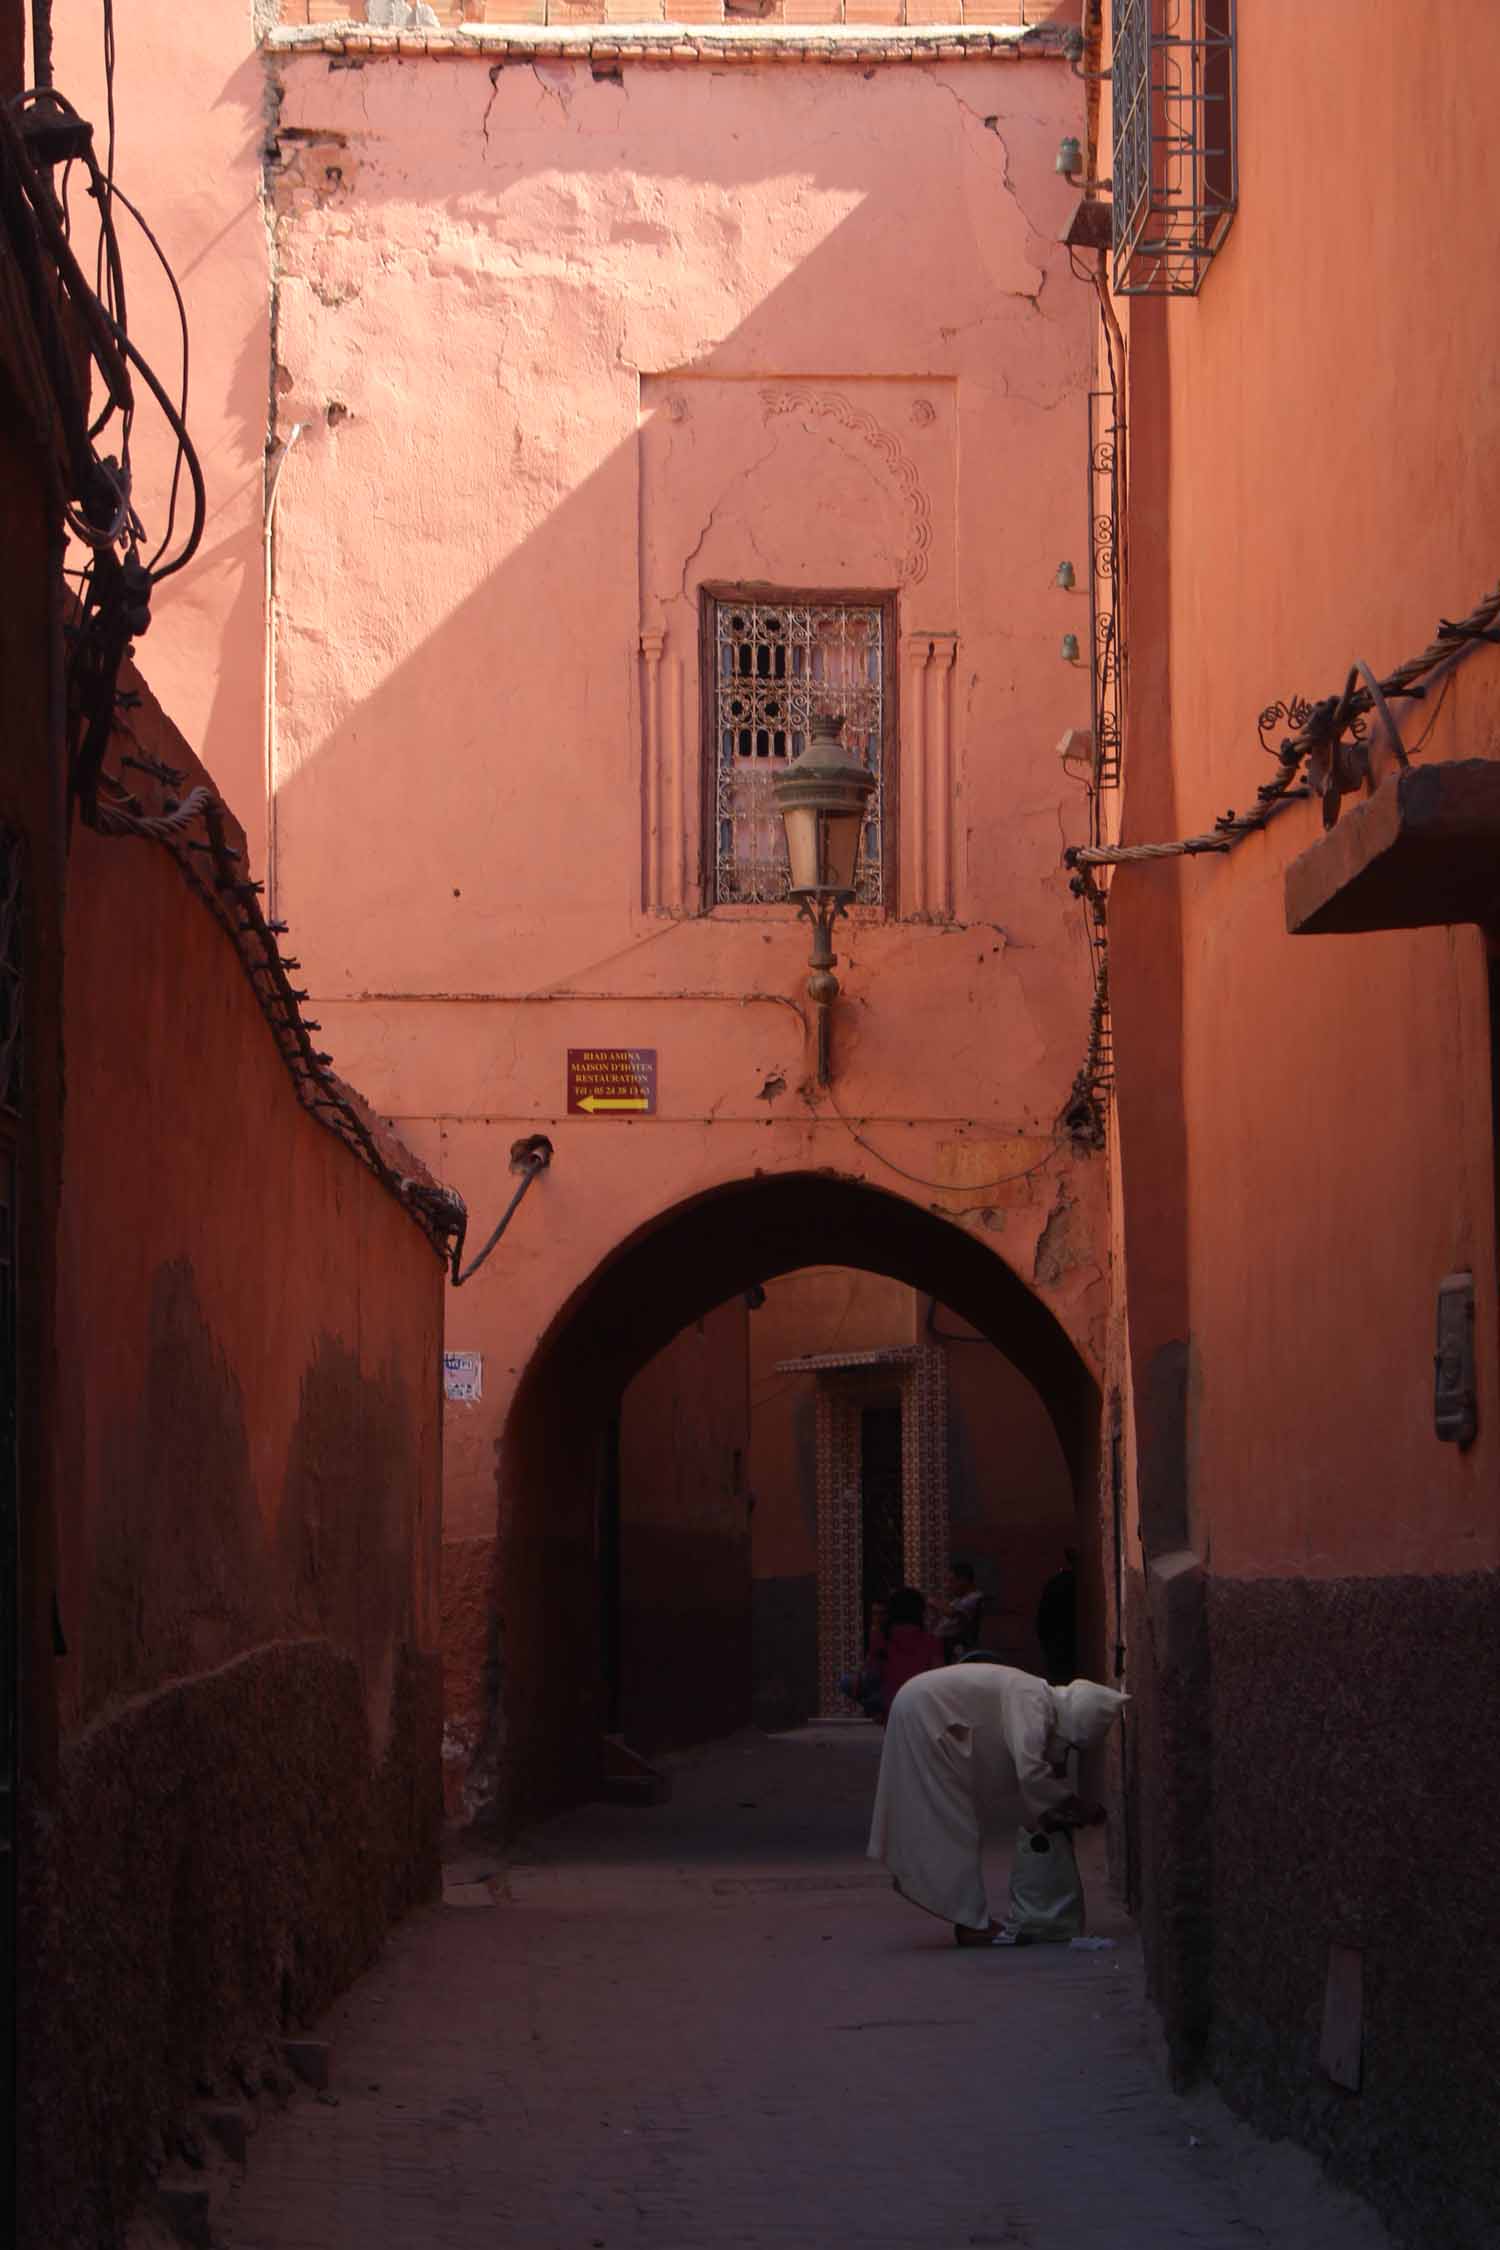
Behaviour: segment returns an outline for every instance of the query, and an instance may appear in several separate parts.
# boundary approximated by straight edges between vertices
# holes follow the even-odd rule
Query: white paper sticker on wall
[[[483,1355],[476,1352],[445,1352],[443,1356],[445,1394],[448,1401],[477,1402],[483,1398]]]

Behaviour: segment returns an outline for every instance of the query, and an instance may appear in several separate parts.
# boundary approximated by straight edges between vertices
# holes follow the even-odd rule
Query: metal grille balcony
[[[1121,637],[1119,466],[1120,439],[1113,393],[1093,392],[1089,400],[1089,448],[1091,687],[1095,792],[1120,787],[1124,654]]]
[[[877,907],[884,902],[885,613],[882,605],[719,600],[712,603],[714,894],[718,903],[766,903],[786,899],[789,876],[784,830],[772,796],[773,784],[805,746],[814,710],[844,716],[843,743],[862,757],[876,775],[860,854],[857,902]]]
[[[1121,295],[1194,295],[1228,232],[1237,203],[1235,91],[1235,0],[1114,0],[1111,81],[1113,108],[1113,287]]]

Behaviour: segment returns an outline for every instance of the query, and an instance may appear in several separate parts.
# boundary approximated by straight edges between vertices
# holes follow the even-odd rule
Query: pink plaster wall
[[[160,701],[217,776],[244,823],[255,863],[264,863],[266,794],[262,725],[263,622],[262,501],[270,384],[270,272],[259,184],[269,84],[254,45],[250,0],[204,0],[188,10],[149,2],[116,9],[116,179],[155,231],[186,298],[191,338],[187,421],[204,473],[209,508],[203,542],[192,567],[159,588],[140,658]],[[168,287],[144,238],[122,210],[118,215],[127,276],[130,335],[175,399],[181,375],[180,334]],[[101,10],[64,1],[52,9],[55,83],[91,123],[101,163],[108,148]],[[163,529],[174,446],[154,405],[143,399],[132,441],[136,486],[147,525]],[[81,242],[88,243],[87,201],[75,194]]]
[[[1461,616],[1492,586],[1500,472],[1494,446],[1498,323],[1493,293],[1475,280],[1496,165],[1486,139],[1465,128],[1466,90],[1500,68],[1500,21],[1479,10],[1458,42],[1439,39],[1403,0],[1331,0],[1313,12],[1276,0],[1240,15],[1240,212],[1197,300],[1130,313],[1133,492],[1147,509],[1164,499],[1167,737],[1138,698],[1124,809],[1130,834],[1199,830],[1266,779],[1255,719],[1277,697],[1334,692],[1357,657],[1380,674],[1427,644],[1440,618]],[[1123,928],[1175,889],[1181,913],[1181,1094],[1186,1133],[1186,1314],[1192,1337],[1189,1449],[1195,1539],[1230,1576],[1492,1569],[1500,1555],[1493,1496],[1500,1470],[1500,1375],[1487,1007],[1482,942],[1475,928],[1293,940],[1284,931],[1283,870],[1323,832],[1312,804],[1293,809],[1232,857],[1116,876],[1115,916]],[[1431,1421],[1435,1290],[1445,1272],[1473,1268],[1479,1309],[1480,1438],[1467,1454],[1435,1440]],[[1421,758],[1500,756],[1500,660],[1483,651],[1456,676]],[[1419,271],[1425,303],[1441,306],[1442,343],[1412,382],[1409,343],[1375,344],[1371,309],[1398,300]],[[1155,1287],[1149,1248],[1127,1269],[1132,1302]],[[1420,183],[1372,150],[1397,144],[1420,154]],[[1406,705],[1408,739],[1423,734],[1424,713]],[[1154,568],[1137,520],[1134,554]],[[1292,371],[1274,340],[1296,339]],[[1170,742],[1170,796],[1158,774]],[[1137,987],[1159,1018],[1162,994]]]
[[[273,909],[289,917],[328,1047],[483,1223],[509,1189],[504,1158],[518,1132],[550,1132],[558,1158],[492,1263],[449,1307],[448,1346],[484,1354],[483,1403],[450,1411],[445,1515],[455,1561],[446,1601],[481,1646],[501,1432],[537,1337],[625,1239],[692,1195],[759,1174],[833,1167],[951,1216],[1035,1288],[1093,1364],[1103,1348],[1102,1169],[1053,1138],[1086,1033],[1083,931],[1059,864],[1059,733],[1087,717],[1086,678],[1057,655],[1084,606],[1053,584],[1058,559],[1085,551],[1081,466],[1089,322],[1056,236],[1072,201],[1053,156],[1079,121],[1080,87],[1055,51],[913,50],[913,61],[683,63],[552,55],[249,53],[243,17],[214,0],[189,31],[165,8],[131,19],[122,166],[185,274],[197,343],[194,419],[217,508],[206,565],[142,652],[167,701],[199,727],[228,788],[248,807],[260,782],[259,414],[268,395],[287,454],[277,514]],[[698,588],[713,580],[886,590],[898,598],[901,876],[892,911],[843,932],[835,1112],[809,1085],[805,931],[787,910],[702,912],[694,852]],[[637,1125],[562,1117],[568,1046],[652,1045],[661,1055],[660,1115]],[[185,165],[141,76],[168,57],[195,158]],[[263,113],[270,254],[251,207]],[[70,65],[81,88],[95,61],[76,24]]]
[[[665,634],[663,668],[691,739],[697,692],[696,588],[711,578],[899,590],[901,631],[957,636],[951,683],[956,921],[866,920],[852,931],[838,1031],[838,1101],[878,1148],[1029,1276],[1047,1217],[1073,1197],[1076,1255],[1047,1293],[1087,1349],[1100,1286],[1088,1245],[1099,1172],[1048,1150],[1084,1034],[1082,941],[1057,862],[1058,732],[1083,714],[1083,684],[1056,656],[1079,605],[1051,584],[1058,555],[1083,545],[1078,472],[1087,325],[1054,237],[1068,197],[1051,164],[1077,85],[1057,62],[985,59],[871,70],[622,67],[623,84],[563,59],[497,67],[437,56],[330,70],[324,58],[283,59],[278,226],[280,413],[309,423],[283,485],[280,887],[336,1051],[479,1214],[493,1206],[512,1135],[545,1128],[559,1156],[500,1257],[453,1310],[450,1343],[487,1353],[486,1409],[456,1433],[448,1480],[450,1529],[476,1535],[493,1526],[495,1435],[536,1331],[619,1240],[684,1195],[758,1170],[826,1163],[902,1186],[805,1087],[804,935],[785,909],[698,916],[692,883],[670,913],[643,909],[641,632]],[[565,1048],[611,1042],[659,1049],[661,1115],[635,1126],[562,1118]]]

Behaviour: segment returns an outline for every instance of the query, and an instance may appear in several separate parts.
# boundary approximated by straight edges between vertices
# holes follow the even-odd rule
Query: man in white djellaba
[[[1102,1808],[1081,1801],[1068,1771],[1069,1754],[1101,1743],[1128,1698],[1122,1692],[1083,1679],[1060,1687],[1002,1664],[972,1660],[911,1678],[890,1704],[867,1856],[888,1866],[901,1896],[954,1925],[956,1944],[981,1946],[1070,1941],[1084,1930],[1083,1896],[1070,1831],[1102,1818]],[[1011,1890],[1011,1913],[1002,1925],[990,1917],[982,1870],[982,1830],[986,1806],[1012,1786],[1020,1791],[1022,1823]]]

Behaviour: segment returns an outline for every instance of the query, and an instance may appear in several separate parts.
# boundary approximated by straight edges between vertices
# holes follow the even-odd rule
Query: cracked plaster
[[[465,1303],[493,1369],[522,1367],[535,1329],[621,1235],[681,1195],[760,1168],[832,1165],[927,1201],[803,1098],[805,945],[785,914],[653,922],[641,913],[640,633],[657,607],[690,748],[696,588],[705,576],[899,588],[901,633],[952,634],[958,914],[1009,933],[998,955],[955,971],[965,939],[941,927],[877,921],[848,933],[839,1103],[895,1165],[935,1179],[937,1141],[1048,1132],[1078,1063],[1089,1001],[1085,958],[1056,877],[1056,822],[1014,813],[1057,802],[1056,737],[1082,715],[1056,637],[1076,617],[1052,583],[1058,553],[1084,548],[1081,462],[1089,305],[1053,241],[1072,196],[1052,168],[1058,139],[1075,126],[1076,82],[973,40],[952,60],[883,60],[869,75],[822,61],[631,63],[620,83],[593,75],[600,42],[506,40],[386,62],[279,38],[256,84],[305,177],[273,176],[276,432],[308,424],[283,476],[278,518],[279,824],[285,907],[332,1046],[390,1114],[404,1115],[476,1206],[491,1200],[496,1147],[555,1116],[560,1048],[605,1036],[660,1048],[663,1118],[568,1144],[571,1187],[544,1234],[518,1235],[509,1293]],[[925,577],[907,580],[912,500],[881,450],[832,414],[764,414],[767,387],[843,396],[896,441],[920,482],[932,529]],[[499,1374],[450,1489],[455,1530],[485,1517],[508,1382]],[[1069,1268],[1047,1291],[1080,1337],[1090,1322],[1086,1275]],[[260,790],[259,741],[219,777],[241,801]],[[169,230],[187,185],[164,170],[145,200]],[[258,603],[226,635],[259,678]],[[1038,1212],[1004,1233],[1004,1254],[1027,1276]],[[311,147],[338,136],[338,181],[306,174]],[[354,995],[474,994],[464,1008]],[[216,401],[194,392],[212,475]],[[773,1107],[753,1095],[770,1074],[790,1089]],[[676,1007],[678,990],[732,1003]],[[579,980],[609,1001],[569,1000]]]

